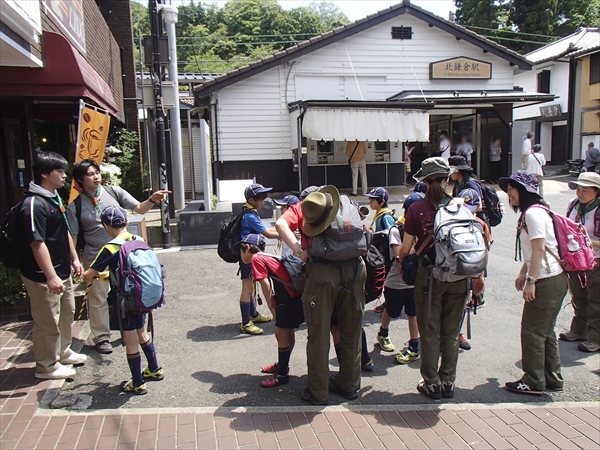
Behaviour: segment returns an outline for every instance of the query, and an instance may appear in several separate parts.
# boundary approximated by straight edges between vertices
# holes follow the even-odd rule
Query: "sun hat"
[[[594,142],[589,142],[588,145],[588,147],[594,147],[595,143],[594,145]]]
[[[285,196],[280,200],[273,199],[275,203],[276,204],[280,206],[291,206],[299,202],[300,201],[297,196],[292,195],[289,195]]]
[[[379,187],[371,189],[368,193],[362,195],[370,198],[374,198],[381,199],[387,202],[389,198],[389,196],[388,192],[385,188]]]
[[[403,204],[403,207],[405,211],[414,203],[420,200],[425,198],[424,194],[420,192],[414,192],[406,197]]]
[[[437,157],[433,157],[425,159],[422,163],[420,170],[412,177],[418,182],[423,181],[432,178],[442,178],[447,177],[451,174],[455,172],[455,170],[449,166],[448,162],[445,158]]]
[[[453,168],[458,171],[473,171],[473,168],[468,165],[465,156],[455,155],[449,158],[448,163]]]
[[[249,185],[245,190],[244,193],[246,199],[249,199],[255,197],[260,194],[263,193],[271,191],[273,188],[271,187],[267,188],[260,184],[257,183]]]
[[[302,202],[301,206],[304,218],[303,221],[303,231],[307,236],[312,237],[321,233],[329,227],[333,221],[339,209],[340,201],[339,192],[335,186],[327,185],[322,188],[317,192],[310,193]]]
[[[122,227],[126,225],[128,221],[126,211],[122,207],[118,206],[108,206],[102,211],[101,216],[101,223],[114,227]]]
[[[572,181],[568,183],[568,187],[572,190],[576,190],[577,186],[588,187],[594,187],[600,190],[600,174],[593,172],[583,172],[578,177],[577,181]]]
[[[414,187],[409,190],[419,193],[421,193],[426,194],[427,190],[427,185],[423,182],[417,182]]]
[[[457,196],[464,200],[464,204],[471,212],[475,212],[480,205],[481,199],[477,191],[470,188],[463,189]]]
[[[498,185],[503,191],[507,192],[510,179],[522,185],[527,191],[531,193],[536,194],[541,197],[538,192],[539,182],[537,178],[532,174],[525,170],[518,170],[509,177],[503,177],[498,180]]]
[[[235,247],[239,247],[242,244],[255,245],[262,251],[264,251],[266,247],[266,241],[263,236],[259,234],[254,234],[249,234],[243,239],[235,244]]]
[[[302,191],[298,197],[300,201],[302,201],[311,193],[319,191],[323,186],[309,186]]]

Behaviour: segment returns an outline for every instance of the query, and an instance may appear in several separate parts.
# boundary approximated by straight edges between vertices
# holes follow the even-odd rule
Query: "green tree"
[[[480,27],[484,28],[497,29],[499,24],[499,19],[500,5],[498,1],[494,0],[455,0],[456,12],[455,14],[456,22],[464,26]]]
[[[350,22],[347,16],[334,4],[323,0],[320,2],[311,2],[306,9],[320,17],[323,27],[323,32],[349,23]]]

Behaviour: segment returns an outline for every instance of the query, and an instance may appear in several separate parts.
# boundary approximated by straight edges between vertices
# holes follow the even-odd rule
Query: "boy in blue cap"
[[[393,215],[393,211],[389,209],[387,204],[389,197],[388,191],[385,188],[377,187],[372,189],[367,193],[363,195],[370,198],[370,208],[376,212],[372,222],[371,227],[372,231],[376,232],[391,229],[395,222]]]
[[[244,214],[241,221],[241,238],[242,242],[249,234],[256,234],[275,239],[279,238],[277,231],[273,228],[267,228],[262,222],[257,211],[262,208],[268,192],[273,189],[256,183],[248,186],[245,191],[246,204],[244,208]],[[272,317],[261,314],[257,311],[256,304],[252,294],[253,292],[252,270],[251,265],[240,260],[239,264],[242,283],[242,291],[240,297],[240,307],[242,319],[240,326],[240,332],[247,334],[256,335],[263,334],[263,330],[254,324],[256,323],[269,322]]]
[[[158,365],[155,348],[145,328],[146,318],[147,313],[138,313],[126,312],[121,324],[125,343],[128,363],[132,375],[132,379],[121,384],[121,391],[144,396],[147,392],[145,381],[159,381],[164,379],[163,369]],[[128,220],[126,211],[118,206],[108,206],[101,212],[101,222],[108,235],[113,239],[119,238],[125,241],[142,238],[138,236],[134,236],[127,231]],[[108,267],[111,273],[115,273],[118,269],[119,252],[121,245],[111,241],[102,247],[89,269],[84,272],[83,276],[87,283],[91,283],[96,278],[100,277],[100,273]],[[108,297],[109,306],[115,305],[117,292],[111,281],[111,290]],[[139,350],[140,345],[144,353],[149,366],[142,371],[141,366],[141,356]],[[109,310],[117,311],[114,307]]]

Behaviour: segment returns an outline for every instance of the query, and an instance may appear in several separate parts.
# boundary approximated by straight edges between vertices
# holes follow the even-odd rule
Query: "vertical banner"
[[[100,165],[102,164],[107,140],[110,122],[110,117],[108,112],[81,102],[80,109],[75,160],[76,163],[84,159],[94,159]],[[77,197],[79,189],[73,181],[69,198],[69,203]]]

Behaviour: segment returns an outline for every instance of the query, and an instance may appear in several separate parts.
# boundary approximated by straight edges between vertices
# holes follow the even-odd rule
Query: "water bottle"
[[[569,235],[567,236],[568,240],[568,244],[567,247],[569,252],[576,252],[580,250],[580,247],[577,241],[574,240],[574,236],[573,235]]]

